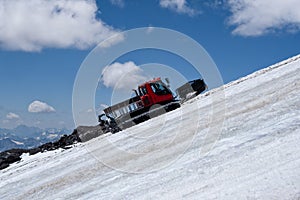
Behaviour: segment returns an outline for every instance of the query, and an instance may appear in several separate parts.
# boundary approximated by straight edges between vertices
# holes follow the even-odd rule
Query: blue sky
[[[218,0],[205,1],[199,0],[111,0],[80,0],[76,1],[64,0],[42,1],[24,0],[0,0],[0,89],[1,93],[0,108],[0,128],[11,128],[21,124],[42,127],[61,127],[74,128],[72,113],[72,91],[77,72],[85,58],[97,44],[108,37],[126,30],[142,27],[162,27],[178,31],[192,38],[204,47],[216,64],[225,83],[229,82],[238,78],[292,56],[299,54],[300,34],[300,16],[298,10],[300,4],[299,0],[289,0],[285,1],[277,0],[230,0],[226,1]],[[116,62],[130,70],[147,63],[161,63],[178,69],[189,64],[184,61],[174,57],[166,52],[147,50],[143,52],[134,52],[119,58]],[[96,109],[102,104],[108,104],[109,89],[104,85],[100,86],[102,93],[96,95]],[[191,72],[186,78],[194,78]]]

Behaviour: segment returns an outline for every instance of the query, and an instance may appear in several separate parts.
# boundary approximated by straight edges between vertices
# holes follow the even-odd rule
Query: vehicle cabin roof
[[[146,84],[153,83],[160,81],[161,81],[161,78],[159,77],[157,78],[155,78],[140,85],[137,87],[144,87]]]

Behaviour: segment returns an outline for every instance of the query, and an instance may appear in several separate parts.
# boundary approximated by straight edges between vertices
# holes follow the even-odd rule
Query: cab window
[[[158,82],[154,83],[151,83],[150,85],[153,92],[158,95],[162,95],[169,94],[171,93],[169,89],[164,85],[162,84],[164,83]]]
[[[139,90],[139,95],[142,96],[146,95],[148,93],[146,87],[140,87]]]

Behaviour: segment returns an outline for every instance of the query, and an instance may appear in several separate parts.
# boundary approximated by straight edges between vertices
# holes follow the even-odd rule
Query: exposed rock
[[[71,145],[81,141],[82,140],[78,137],[78,133],[76,129],[75,129],[71,135],[64,135],[58,140],[59,141],[46,143],[36,148],[28,149],[11,149],[0,153],[0,170],[7,168],[10,164],[21,160],[21,155],[24,153],[29,153],[29,155],[33,155],[40,152],[55,150],[60,148],[67,149],[71,148]]]
[[[0,170],[1,170],[9,166],[9,164],[13,163],[17,161],[21,160],[21,155],[28,152],[28,150],[20,149],[12,149],[0,153]]]
[[[74,130],[72,134],[68,135],[64,135],[58,140],[54,142],[49,142],[39,146],[39,147],[28,149],[13,149],[5,151],[0,153],[0,170],[1,170],[9,166],[10,164],[21,160],[21,155],[24,153],[29,153],[29,155],[33,155],[42,152],[55,150],[60,148],[67,149],[71,148],[71,144],[72,145],[78,142],[84,142],[96,137],[97,137],[110,131],[114,132],[120,131],[120,128],[116,131],[111,130],[114,127],[107,126],[107,127],[103,125],[104,126],[80,126],[76,129]]]

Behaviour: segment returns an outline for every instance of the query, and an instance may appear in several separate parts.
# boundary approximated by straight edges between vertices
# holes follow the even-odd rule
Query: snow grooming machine
[[[156,78],[138,86],[138,87],[135,91],[136,96],[114,105],[104,109],[105,115],[111,118],[114,118],[119,128],[123,130],[130,127],[162,114],[169,111],[179,108],[180,106],[179,100],[176,100],[168,86],[160,78]]]
[[[106,108],[103,110],[105,114],[98,115],[99,121],[99,125],[94,127],[81,126],[77,128],[79,138],[84,142],[108,132],[115,133],[165,113],[179,108],[182,103],[198,95],[208,88],[203,79],[198,79],[188,82],[176,89],[177,96],[174,96],[168,85],[163,82],[160,78],[155,78],[140,85],[134,90],[135,96],[131,98]],[[166,81],[169,85],[169,81],[167,78]],[[179,95],[180,99],[176,99]]]

